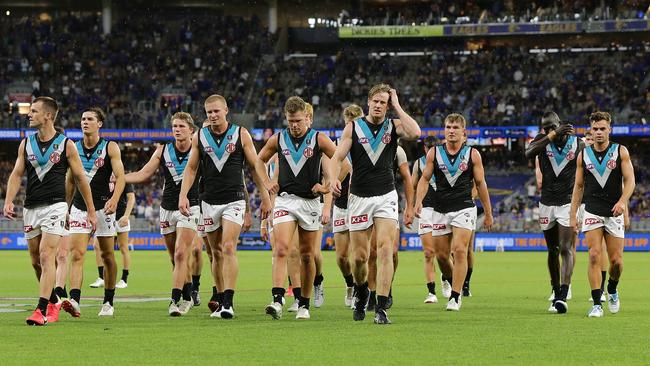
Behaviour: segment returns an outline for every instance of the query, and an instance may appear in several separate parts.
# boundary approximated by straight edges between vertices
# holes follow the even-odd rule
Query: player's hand
[[[321,224],[323,225],[327,225],[330,221],[331,213],[329,208],[324,208],[321,217]]]
[[[324,186],[319,183],[315,183],[311,190],[314,195],[317,196],[322,194],[326,194],[330,192],[329,187]]]
[[[404,224],[407,228],[411,228],[414,218],[414,209],[410,207],[407,207],[404,212],[403,221],[404,219]]]
[[[252,217],[251,212],[248,212],[248,211],[244,213],[244,219],[242,229],[243,232],[248,232],[250,229],[252,225]]]
[[[625,204],[624,202],[619,200],[613,207],[611,211],[615,217],[618,216],[619,216],[625,212]]]
[[[94,210],[91,210],[87,211],[87,216],[86,220],[92,229],[92,231],[90,235],[91,236],[93,235],[97,227],[98,220],[97,218],[96,211]]]
[[[331,181],[330,185],[330,189],[334,197],[337,198],[341,196],[341,184],[340,180],[336,179],[335,179]]]
[[[14,209],[15,209],[13,202],[6,202],[3,209],[3,215],[7,218],[11,220],[15,220],[15,213]]]
[[[271,213],[272,208],[271,205],[270,199],[266,198],[263,198],[261,202],[260,209],[260,220],[267,219]]]
[[[414,208],[414,213],[415,217],[420,218],[421,218],[421,211],[423,207],[422,202],[417,202]]]
[[[118,223],[119,227],[125,227],[127,226],[129,221],[129,217],[125,216],[123,216],[119,218]]]
[[[393,108],[397,108],[400,106],[397,94],[396,89],[390,89],[389,92],[390,97],[389,98],[390,103]]]
[[[265,188],[266,188],[270,195],[277,194],[279,191],[279,184],[276,182],[270,181],[267,183],[265,183]]]
[[[107,216],[112,214],[116,212],[117,204],[117,200],[110,198],[106,203],[104,207],[104,212]]]
[[[179,196],[179,210],[181,214],[187,217],[191,216],[190,205],[189,201],[187,197],[187,196]]]
[[[484,227],[485,231],[489,231],[488,232],[492,230],[493,222],[493,217],[491,212],[487,211],[485,212]]]
[[[268,230],[265,224],[262,224],[260,229],[260,233],[261,237],[265,242],[269,242],[270,240]]]
[[[574,127],[570,124],[561,124],[555,131],[557,136],[571,135],[575,134],[575,132]]]

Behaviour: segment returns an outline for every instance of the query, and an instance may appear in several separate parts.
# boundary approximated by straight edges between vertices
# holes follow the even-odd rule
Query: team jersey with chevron
[[[434,207],[436,191],[436,184],[435,175],[432,175],[431,177],[426,195],[423,200],[423,207],[430,207],[430,208]],[[416,162],[416,168],[418,172],[418,176],[421,177],[423,170],[426,165],[426,155],[419,158]]]
[[[434,173],[436,185],[436,200],[434,200],[434,210],[441,213],[452,212],[475,206],[471,193],[472,189],[473,175],[473,163],[471,157],[472,148],[466,145],[462,146],[458,153],[452,155],[448,153],[445,144],[435,146],[436,151],[434,165]]]
[[[226,130],[223,134],[213,133],[210,127],[204,127],[199,132],[199,146],[200,156],[204,169],[203,174],[205,189],[202,196],[202,200],[211,205],[220,205],[245,199],[242,175],[244,156],[241,140],[241,127],[234,124],[228,123]]]
[[[278,134],[278,166],[277,170],[279,189],[279,194],[285,193],[292,194],[303,198],[310,199],[317,198],[312,192],[312,187],[321,181],[321,158],[322,154],[318,142],[318,132],[309,128],[303,137],[295,138],[286,129]]]
[[[620,148],[619,144],[610,142],[609,146],[603,151],[599,152],[594,150],[593,146],[585,147],[583,154],[584,184],[583,202],[585,205],[585,211],[598,216],[613,217],[612,208],[622,196],[622,186],[623,180],[621,168]]]
[[[31,135],[24,140],[25,154],[24,152],[25,167],[27,175],[26,197],[24,203],[24,208],[30,208],[62,202],[66,202],[65,184],[68,165],[65,148],[67,139],[65,136],[57,132],[51,140],[44,142],[39,141],[36,133]]]
[[[112,194],[110,188],[110,179],[112,172],[112,167],[110,158],[108,154],[108,145],[110,142],[100,137],[98,142],[94,147],[88,148],[85,147],[82,140],[76,142],[75,145],[79,154],[86,177],[89,183],[95,208],[97,210],[103,209],[107,201],[111,198]],[[79,190],[77,190],[73,199],[73,205],[78,209],[86,212],[87,208]]]
[[[394,123],[391,119],[385,119],[382,123],[377,125],[370,123],[364,117],[353,121],[352,144],[350,153],[353,170],[350,186],[350,193],[362,197],[380,196],[395,190],[395,184],[394,171],[398,137]]]
[[[184,152],[177,149],[174,143],[169,143],[165,145],[161,158],[160,167],[164,173],[164,185],[161,206],[164,210],[173,211],[178,210],[179,198],[184,172],[192,150],[190,149]],[[187,195],[191,207],[199,205],[199,180],[197,177],[194,181]]]
[[[570,203],[575,180],[576,168],[576,158],[581,148],[581,144],[576,136],[569,136],[564,144],[556,144],[554,141],[547,144],[545,150],[538,154],[539,165],[543,178],[542,177],[541,203],[548,206],[561,206]],[[540,134],[534,140],[540,139],[546,135]]]

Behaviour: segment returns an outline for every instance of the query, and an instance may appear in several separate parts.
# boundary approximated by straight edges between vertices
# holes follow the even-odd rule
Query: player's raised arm
[[[13,202],[20,188],[21,183],[21,179],[25,171],[24,159],[25,149],[25,140],[23,140],[19,146],[17,159],[11,174],[8,180],[7,185],[5,200],[3,211],[4,216],[12,220],[15,219],[15,208]]]
[[[394,120],[396,131],[398,135],[406,140],[413,141],[418,139],[421,134],[421,130],[419,126],[415,120],[403,110],[399,102],[396,90],[391,88],[389,92],[390,96],[390,100],[391,105],[397,114],[400,119]]]
[[[491,231],[493,220],[491,202],[489,196],[488,188],[485,179],[484,169],[481,156],[478,150],[472,148],[471,155],[473,166],[473,172],[474,180],[479,197],[485,211],[485,217],[484,226],[487,231]]]
[[[143,183],[150,179],[155,173],[160,165],[164,144],[159,144],[150,159],[139,171],[135,172],[131,172],[125,175],[125,182],[128,184],[136,184]]]

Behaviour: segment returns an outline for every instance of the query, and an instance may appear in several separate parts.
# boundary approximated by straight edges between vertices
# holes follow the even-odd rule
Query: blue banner
[[[491,251],[499,250],[510,251],[546,251],[546,244],[542,234],[522,233],[486,233],[480,232],[476,234],[475,246],[476,250]],[[135,250],[165,250],[164,238],[159,233],[129,233],[129,244],[133,246]],[[625,240],[625,251],[650,252],[650,233],[627,233]],[[262,239],[258,232],[241,234],[238,249],[243,250],[270,250],[270,245]],[[27,244],[22,233],[6,233],[0,235],[0,250],[27,250]],[[402,234],[400,240],[400,250],[413,250],[418,251],[422,249],[420,239],[417,234]],[[324,233],[322,245],[323,250],[330,250],[334,248],[333,233]],[[584,241],[584,237],[581,233],[577,251],[586,251],[587,247]],[[93,247],[89,243],[89,249]]]
[[[570,34],[581,33],[583,30],[583,24],[580,22],[544,22],[540,23],[519,23],[497,24],[477,24],[455,25],[445,25],[443,28],[443,34],[446,36],[487,36],[533,34]]]

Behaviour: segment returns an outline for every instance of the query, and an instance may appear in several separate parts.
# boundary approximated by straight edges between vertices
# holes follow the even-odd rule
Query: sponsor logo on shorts
[[[362,214],[364,215],[352,216],[351,219],[351,224],[355,224],[368,222],[368,215],[366,214]]]
[[[236,149],[236,148],[235,144],[231,143],[229,143],[226,147],[226,151],[229,153],[233,153]]]
[[[50,158],[49,158],[51,162],[55,164],[59,162],[60,160],[60,155],[59,153],[55,151],[56,152],[51,153]]]
[[[27,225],[25,226],[24,227],[24,232],[27,233],[33,231],[34,229],[32,225]]]
[[[203,225],[197,225],[197,230],[199,231],[203,231],[205,230],[205,226]]]
[[[334,220],[334,226],[344,226],[345,224],[345,219],[336,219],[338,220]]]
[[[384,144],[388,144],[390,143],[392,138],[390,134],[387,133],[382,136],[382,141]]]
[[[213,225],[214,223],[213,219],[211,218],[204,218],[204,225],[206,226]]]
[[[170,222],[168,221],[160,221],[160,227],[161,229],[165,229],[170,227]]]
[[[368,138],[364,137],[362,137],[358,139],[358,142],[361,144],[367,144],[369,142]]]
[[[609,160],[607,164],[607,168],[611,169],[609,170],[614,170],[617,166],[616,160]]]
[[[307,158],[309,158],[313,156],[313,149],[310,147],[306,147],[303,153],[303,155]]]
[[[94,163],[98,168],[103,166],[105,161],[104,160],[103,158],[97,158]]]
[[[281,217],[286,216],[290,213],[288,211],[284,210],[276,210],[274,213],[274,218],[278,218]]]
[[[430,224],[426,224],[422,223],[421,225],[420,223],[420,229],[432,228],[432,225]]]
[[[71,228],[83,228],[87,227],[87,225],[85,221],[84,222],[75,220],[71,220],[69,224]]]
[[[443,230],[447,228],[446,225],[447,224],[432,224],[431,227],[434,230]]]
[[[614,221],[618,224],[621,224],[621,219],[617,219]]]
[[[586,218],[584,222],[584,225],[590,225],[602,223],[604,222],[601,219],[597,218]]]
[[[539,219],[539,223],[545,225],[549,224],[550,220],[548,217],[540,217]]]

